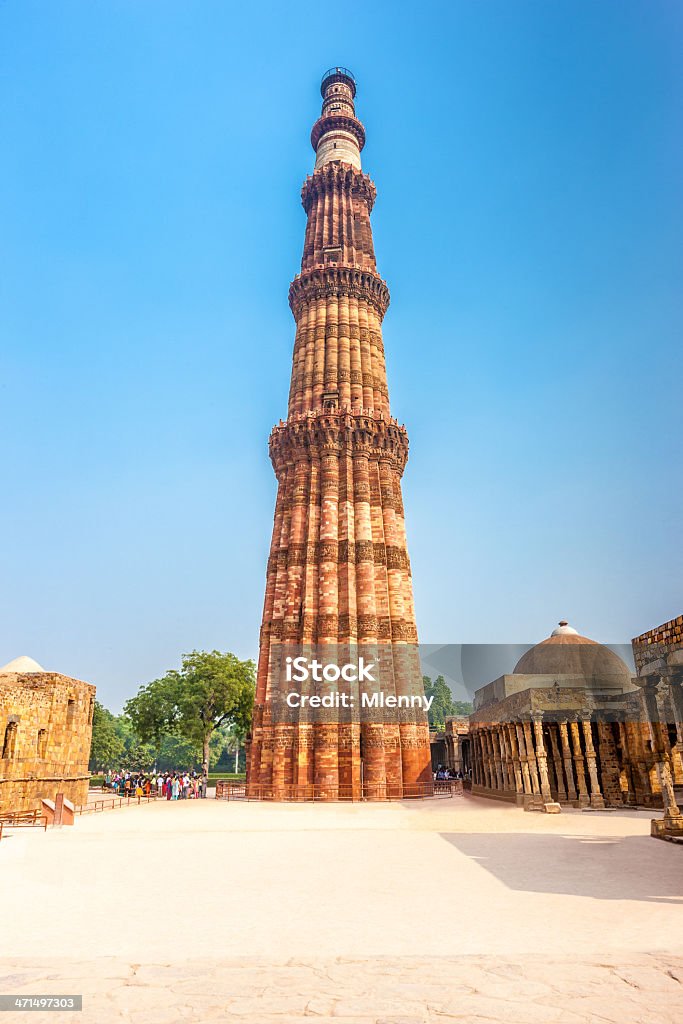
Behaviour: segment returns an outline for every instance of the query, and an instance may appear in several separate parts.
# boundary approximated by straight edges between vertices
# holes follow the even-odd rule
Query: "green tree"
[[[154,745],[143,741],[134,729],[130,719],[123,714],[115,718],[115,726],[123,746],[119,767],[134,771],[145,771],[153,767],[156,759],[156,750]]]
[[[140,688],[137,695],[126,703],[123,711],[129,720],[136,735],[146,743],[153,745],[156,756],[154,760],[158,759],[165,738],[176,731],[179,716],[178,701],[182,681],[178,672],[171,670],[163,678],[155,680]]]
[[[423,676],[423,683],[426,696],[434,698],[428,713],[428,718],[431,728],[444,729],[446,718],[459,715],[470,715],[473,710],[473,706],[470,702],[454,701],[450,690],[443,676],[439,675],[433,682],[429,676]]]
[[[159,770],[166,771],[182,768],[192,769],[200,767],[201,750],[196,743],[181,736],[167,734],[163,739],[156,760],[156,766]]]
[[[252,660],[242,661],[230,652],[193,652],[183,656],[181,670],[169,670],[164,677],[141,687],[137,695],[126,703],[125,712],[141,740],[154,744],[159,751],[165,735],[169,734],[181,737],[200,748],[203,761],[208,767],[210,758],[210,742],[215,730],[225,723],[234,725],[246,735],[250,724],[255,685],[255,668]]]
[[[96,699],[93,712],[92,735],[89,763],[89,770],[107,769],[117,765],[124,751],[124,743],[117,728],[117,718]]]
[[[243,752],[247,734],[245,729],[233,723],[224,723],[214,734],[211,743],[211,759],[212,767],[227,769],[236,773],[239,771],[240,754]],[[216,750],[214,754],[214,741],[220,742],[220,747],[216,746]]]

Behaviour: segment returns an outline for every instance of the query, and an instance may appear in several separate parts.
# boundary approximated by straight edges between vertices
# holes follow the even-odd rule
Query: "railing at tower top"
[[[244,781],[216,780],[216,800],[248,800],[298,802],[324,801],[329,802],[372,801],[393,801],[409,799],[443,798],[462,795],[464,786],[460,780],[437,780],[419,784],[397,786],[390,784],[380,785],[364,783],[362,787],[341,784],[336,786],[307,784],[295,785],[249,784]]]
[[[337,66],[327,70],[322,77],[321,82],[321,89],[327,80],[336,76],[342,75],[350,79],[354,86],[356,85],[355,77],[351,71],[345,67]]]

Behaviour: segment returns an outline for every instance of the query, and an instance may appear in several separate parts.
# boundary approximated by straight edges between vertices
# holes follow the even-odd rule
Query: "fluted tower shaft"
[[[290,286],[289,298],[296,325],[287,420],[272,429],[269,454],[279,483],[262,622],[253,727],[248,756],[248,781],[252,794],[276,799],[303,798],[314,791],[317,798],[378,799],[427,791],[431,780],[428,728],[423,711],[397,721],[375,723],[356,719],[282,722],[273,717],[273,707],[286,684],[273,667],[273,649],[289,645],[298,651],[305,644],[338,651],[357,645],[385,645],[392,661],[391,688],[394,695],[422,693],[413,599],[400,483],[408,453],[407,434],[391,416],[381,326],[390,295],[376,268],[370,217],[377,190],[360,166],[366,132],[355,114],[355,81],[347,69],[334,68],[322,79],[323,110],[310,135],[316,157],[314,173],[305,180],[301,196],[307,219],[301,270]]]

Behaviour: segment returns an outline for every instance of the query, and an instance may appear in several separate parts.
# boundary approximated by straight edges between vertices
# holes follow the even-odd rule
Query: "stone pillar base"
[[[554,814],[561,813],[561,807],[560,803],[553,801],[544,802],[543,809],[545,813],[552,813]]]
[[[679,838],[683,839],[683,815],[676,817],[666,817],[662,819],[651,819],[651,837],[664,839],[669,838]]]
[[[604,799],[602,795],[597,793],[591,795],[590,800],[590,807],[596,809],[604,809],[606,805]]]

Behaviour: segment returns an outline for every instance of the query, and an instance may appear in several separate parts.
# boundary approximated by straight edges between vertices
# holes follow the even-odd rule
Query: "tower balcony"
[[[329,86],[335,83],[340,83],[348,85],[352,92],[352,95],[355,99],[356,91],[356,81],[352,72],[346,68],[338,66],[328,69],[322,77],[320,87],[321,93],[324,97]]]

